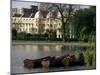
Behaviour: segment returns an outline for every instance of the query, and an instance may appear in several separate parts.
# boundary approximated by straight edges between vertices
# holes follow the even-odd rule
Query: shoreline
[[[80,42],[66,42],[58,41],[60,42],[56,41],[11,41],[11,44],[14,45],[61,45],[74,46],[84,46],[82,47],[87,46],[87,47],[90,46],[95,46],[95,43],[91,43],[90,45],[90,43]]]

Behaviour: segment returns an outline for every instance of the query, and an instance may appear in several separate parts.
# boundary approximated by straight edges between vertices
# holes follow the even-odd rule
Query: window
[[[50,24],[50,27],[52,27],[52,24]]]
[[[20,23],[20,27],[22,27],[22,25]]]
[[[60,39],[60,34],[59,37]]]
[[[35,25],[38,26],[38,24]]]
[[[27,27],[26,29],[26,33],[28,31]]]
[[[54,19],[49,19],[52,21]]]
[[[32,26],[33,28],[33,23]]]
[[[25,29],[23,27],[23,31],[25,31]]]
[[[32,31],[32,28],[29,28],[29,31]]]
[[[47,21],[48,23],[49,19],[47,19]]]
[[[59,27],[61,25],[59,22]]]
[[[19,29],[19,32],[21,32],[21,29]]]
[[[34,30],[37,32],[37,29]]]

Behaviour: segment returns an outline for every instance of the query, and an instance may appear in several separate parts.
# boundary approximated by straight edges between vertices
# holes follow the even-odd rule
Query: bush
[[[80,41],[78,39],[74,38],[69,38],[65,39],[65,41],[69,42],[73,42]]]

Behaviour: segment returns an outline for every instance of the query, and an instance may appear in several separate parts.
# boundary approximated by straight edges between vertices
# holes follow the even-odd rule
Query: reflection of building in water
[[[32,48],[34,51],[38,51],[39,49],[38,45],[33,45]]]
[[[44,45],[43,48],[44,51],[49,52],[50,50],[50,46]]]
[[[61,50],[62,46],[63,45],[44,45],[43,48],[43,50],[48,52],[52,51],[56,51],[60,52],[62,49]]]
[[[25,48],[28,53],[30,50],[30,45],[25,45]]]
[[[12,18],[11,16],[12,22],[11,21],[12,25],[12,28],[14,28],[19,32],[24,32],[32,34],[44,34],[50,32],[48,33],[53,32],[57,33],[56,34],[57,39],[58,38],[62,38],[62,34],[61,29],[62,25],[61,20],[60,21],[61,16],[59,12],[50,12],[46,11],[38,10],[38,7],[36,6],[31,6],[30,10],[29,8],[24,8],[20,9],[16,8],[12,8]]]
[[[62,45],[56,45],[55,48],[55,50],[60,52],[61,50],[62,52]]]

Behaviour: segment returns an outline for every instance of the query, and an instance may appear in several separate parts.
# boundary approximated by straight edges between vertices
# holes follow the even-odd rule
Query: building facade
[[[53,12],[49,12],[37,10],[36,12],[36,9],[34,13],[33,14],[33,10],[29,9],[27,9],[28,11],[31,10],[28,14],[27,16],[27,14],[24,10],[26,9],[22,9],[12,8],[12,15],[11,20],[12,28],[15,28],[19,33],[22,32],[33,34],[44,34],[51,31],[51,32],[55,32],[56,34],[56,38],[62,38],[62,31],[61,33],[62,24],[60,18],[61,20],[61,16],[59,12],[56,12],[56,17]]]

